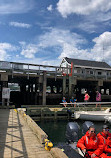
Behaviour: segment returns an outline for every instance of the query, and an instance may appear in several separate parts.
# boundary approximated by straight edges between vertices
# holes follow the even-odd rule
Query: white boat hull
[[[75,119],[87,120],[92,121],[105,121],[106,119],[106,117],[111,117],[111,112],[109,111],[111,111],[109,107],[106,111],[81,111],[75,112]]]

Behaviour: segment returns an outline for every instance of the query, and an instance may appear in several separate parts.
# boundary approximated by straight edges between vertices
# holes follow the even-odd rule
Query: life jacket
[[[103,143],[104,146],[103,151],[106,155],[109,153],[111,153],[111,135],[109,132],[107,136],[105,133],[101,132],[99,134],[98,132],[97,138],[98,136],[98,140],[102,143],[101,144]]]
[[[103,132],[99,132],[101,133],[98,133],[97,138],[98,136],[99,141],[101,141],[105,144],[106,144],[106,140],[108,136],[104,133]]]
[[[103,148],[99,148],[98,139],[96,135],[96,134],[92,137],[91,135],[90,137],[88,130],[85,135],[80,139],[79,140],[77,144],[77,147],[80,148],[82,149],[80,150],[86,149],[89,155],[92,155],[94,153],[98,156],[103,152]]]

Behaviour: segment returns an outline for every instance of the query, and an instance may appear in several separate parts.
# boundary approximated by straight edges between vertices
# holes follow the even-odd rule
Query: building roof
[[[92,67],[105,68],[111,68],[111,66],[109,65],[105,62],[94,61],[86,60],[77,59],[69,58],[65,57],[65,59],[70,65],[72,61],[74,65],[85,66]]]

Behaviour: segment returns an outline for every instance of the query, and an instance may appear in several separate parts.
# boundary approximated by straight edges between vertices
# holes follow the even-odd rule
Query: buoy
[[[50,151],[53,146],[53,144],[50,140],[46,139],[45,140],[45,149],[48,151]]]
[[[17,113],[18,112],[17,109],[15,109],[13,110]]]
[[[26,114],[24,112],[24,117],[26,117]]]

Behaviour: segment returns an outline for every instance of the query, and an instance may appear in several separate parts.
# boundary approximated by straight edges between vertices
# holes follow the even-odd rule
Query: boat
[[[110,125],[111,123],[111,116],[106,116],[105,118],[105,122],[109,122]]]
[[[106,121],[106,118],[111,117],[111,108],[108,108],[104,111],[76,111],[74,114],[75,119],[87,120],[92,121]]]
[[[66,130],[65,134],[66,138],[66,142],[62,144],[63,143],[60,143],[56,146],[59,148],[69,157],[67,158],[85,158],[85,155],[80,148],[77,148],[77,143],[79,139],[80,129],[80,127],[77,122],[73,121],[75,122],[68,122],[67,127],[66,125]],[[94,126],[94,123],[90,121],[85,121],[82,125],[82,135],[84,135],[89,128],[90,126]]]

